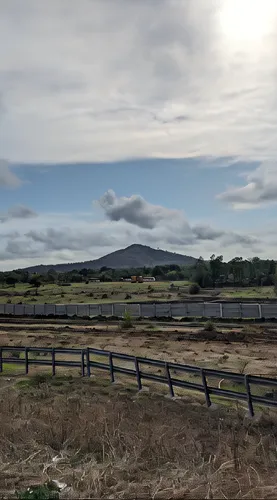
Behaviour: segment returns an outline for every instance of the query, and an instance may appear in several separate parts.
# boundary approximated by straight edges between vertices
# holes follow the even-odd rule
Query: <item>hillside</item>
[[[29,267],[24,270],[34,273],[46,273],[49,269],[53,269],[59,272],[68,272],[74,269],[79,270],[85,268],[97,270],[106,267],[116,269],[130,268],[151,267],[162,265],[178,264],[179,265],[192,265],[196,260],[195,258],[162,250],[157,250],[147,246],[136,244],[134,244],[126,248],[111,253],[98,259],[90,261],[52,265],[41,265]]]

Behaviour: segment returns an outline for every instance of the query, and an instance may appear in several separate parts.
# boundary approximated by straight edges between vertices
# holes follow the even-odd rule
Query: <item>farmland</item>
[[[69,286],[62,286],[55,284],[44,284],[37,289],[28,284],[17,284],[14,286],[3,285],[0,289],[0,303],[9,303],[16,304],[20,303],[31,304],[44,304],[53,303],[57,304],[92,303],[125,302],[164,301],[168,302],[173,301],[190,300],[194,297],[189,294],[189,281],[183,281],[174,282],[173,287],[170,282],[157,281],[152,283],[105,282],[97,283],[73,283]],[[255,299],[259,300],[274,299],[274,287],[238,288],[201,289],[199,294],[195,297],[199,300],[206,300],[214,298],[251,300]]]

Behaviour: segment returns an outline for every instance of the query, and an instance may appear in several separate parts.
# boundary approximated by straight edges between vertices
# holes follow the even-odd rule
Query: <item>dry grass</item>
[[[0,496],[11,496],[15,490],[21,490],[32,484],[40,484],[48,480],[58,480],[68,485],[61,496],[68,498],[150,498],[154,499],[209,498],[277,498],[276,418],[265,412],[259,420],[245,419],[245,413],[227,407],[210,411],[200,401],[188,396],[181,400],[173,401],[158,395],[144,394],[137,395],[134,389],[128,391],[117,386],[110,386],[91,380],[29,378],[26,382],[15,384],[13,380],[9,382],[1,378],[0,401]]]

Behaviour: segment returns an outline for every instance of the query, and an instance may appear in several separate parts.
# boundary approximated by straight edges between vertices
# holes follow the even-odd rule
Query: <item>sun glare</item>
[[[273,23],[275,22],[277,11],[277,0],[225,0],[222,4],[219,15],[219,24],[224,36],[235,42],[252,41],[258,40],[262,38],[272,31]]]

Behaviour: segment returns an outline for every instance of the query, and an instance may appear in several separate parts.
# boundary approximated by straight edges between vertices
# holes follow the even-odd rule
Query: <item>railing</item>
[[[174,388],[197,391],[205,395],[207,406],[211,406],[211,396],[217,396],[229,399],[233,399],[247,402],[250,415],[254,415],[254,403],[264,406],[277,406],[277,402],[267,395],[263,396],[251,393],[251,386],[259,386],[277,388],[277,380],[269,378],[204,368],[139,357],[92,348],[81,349],[71,348],[14,347],[0,347],[0,372],[4,372],[7,364],[23,365],[25,374],[29,373],[29,366],[36,366],[51,367],[52,376],[56,376],[56,367],[78,368],[82,377],[86,376],[90,377],[95,369],[99,369],[108,372],[112,383],[115,382],[115,375],[119,374],[135,378],[139,392],[141,390],[143,379],[168,385],[170,396],[175,397]],[[224,379],[236,384],[239,389],[244,389],[244,393],[237,390],[222,389],[215,384],[215,379]],[[60,360],[57,356],[68,354],[76,359]],[[149,367],[159,369],[158,373],[150,373],[145,370]],[[195,377],[200,380],[196,383],[186,380],[191,377]],[[118,362],[131,364],[131,368],[124,366],[118,366]],[[37,359],[40,354],[45,354],[48,359]],[[180,374],[186,379],[173,377],[173,375]],[[105,361],[96,361],[95,357],[102,357]],[[19,357],[14,357],[15,351]],[[163,369],[163,374],[159,374]]]
[[[232,318],[236,319],[240,318],[265,319],[277,319],[277,303],[261,304],[257,303],[217,302],[168,302],[150,303],[139,304],[121,303],[82,304],[0,304],[0,315],[23,316],[38,316],[45,317],[49,316],[58,317],[95,317],[100,315],[104,317],[114,316],[122,318],[127,310],[134,318],[144,317],[146,318],[155,317],[190,318],[202,317],[205,318]]]

